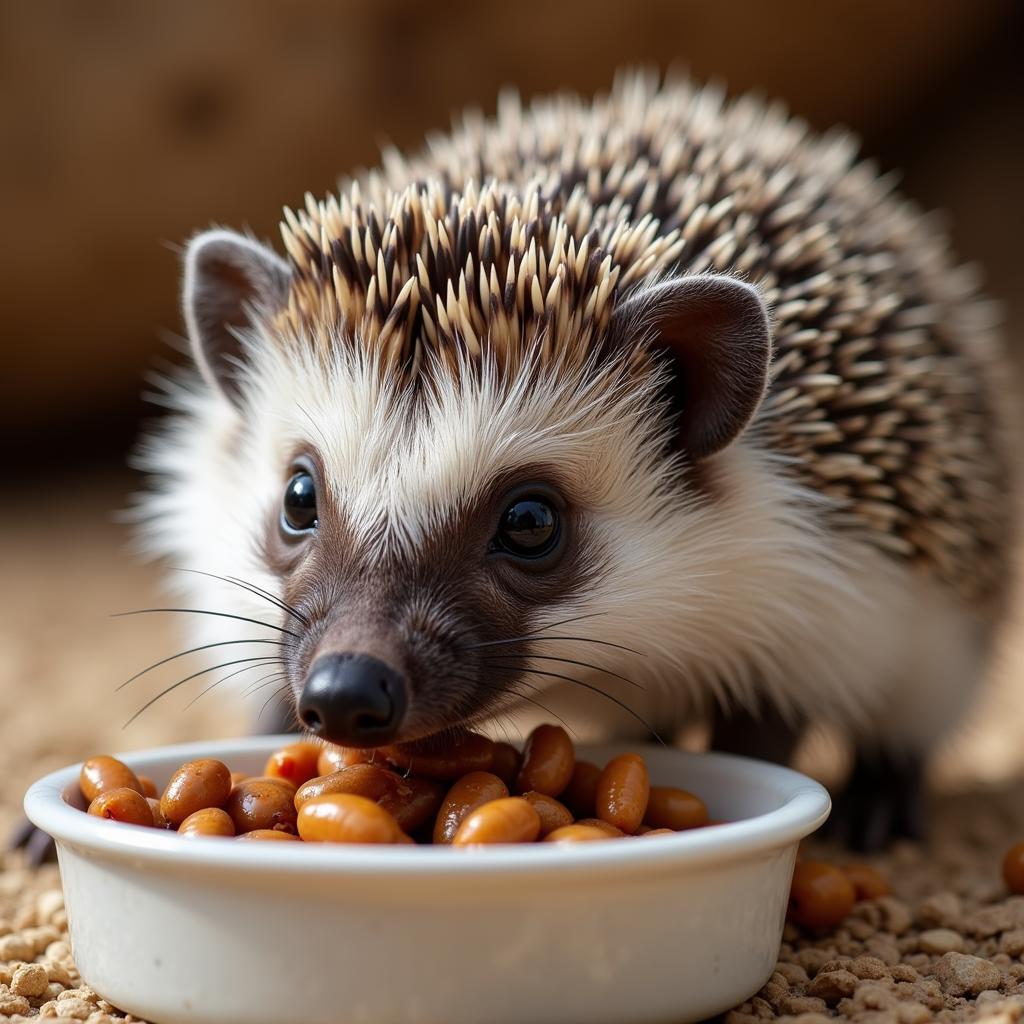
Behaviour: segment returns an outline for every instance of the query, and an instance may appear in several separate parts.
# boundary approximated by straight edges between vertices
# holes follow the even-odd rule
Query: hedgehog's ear
[[[204,377],[236,403],[239,396],[238,371],[245,354],[238,336],[239,329],[250,326],[253,312],[268,313],[280,309],[287,301],[290,279],[289,265],[269,248],[246,236],[230,231],[218,229],[199,234],[190,241],[184,258],[183,310],[194,358]]]
[[[758,290],[732,277],[716,275],[691,275],[668,280],[626,298],[614,314],[618,336],[635,337],[638,331],[649,337],[651,349],[663,351],[672,362],[671,395],[677,414],[677,446],[695,460],[709,456],[725,448],[742,432],[758,408],[766,390],[771,353],[770,323]]]

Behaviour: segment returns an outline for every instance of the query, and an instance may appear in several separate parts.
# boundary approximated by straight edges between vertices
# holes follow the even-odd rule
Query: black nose
[[[325,739],[344,745],[357,746],[379,746],[393,740],[403,719],[407,705],[407,686],[403,676],[381,661],[368,654],[325,654],[313,662],[298,705],[299,718],[309,730]]]

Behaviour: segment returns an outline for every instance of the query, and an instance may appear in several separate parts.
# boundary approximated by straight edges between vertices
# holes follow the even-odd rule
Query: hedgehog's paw
[[[26,859],[31,866],[37,866],[45,862],[56,860],[56,851],[54,841],[51,836],[40,830],[27,819],[23,819],[14,829],[8,840],[8,850],[24,850]]]
[[[857,753],[851,774],[843,789],[834,796],[832,813],[822,832],[858,852],[876,852],[897,838],[922,839],[925,831],[923,760],[919,755],[896,755],[874,751],[861,751]]]

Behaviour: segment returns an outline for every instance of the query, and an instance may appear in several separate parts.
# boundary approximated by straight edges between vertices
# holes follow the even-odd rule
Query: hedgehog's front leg
[[[897,838],[922,839],[924,834],[925,813],[924,760],[920,755],[909,752],[896,753],[862,747],[857,750],[852,771],[844,787],[834,798],[832,814],[825,828],[826,832],[851,849],[860,852],[875,852]]]
[[[716,705],[713,717],[710,747],[715,751],[757,758],[778,764],[789,765],[804,728],[804,723],[785,717],[772,705],[766,703],[757,712],[735,709],[727,709]]]

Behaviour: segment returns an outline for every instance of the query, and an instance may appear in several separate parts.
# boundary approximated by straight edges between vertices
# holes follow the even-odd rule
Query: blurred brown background
[[[565,87],[589,93],[607,86],[616,68],[631,64],[688,67],[697,78],[720,77],[733,92],[754,88],[781,99],[819,129],[841,121],[854,129],[883,169],[901,168],[904,189],[927,207],[947,210],[960,257],[983,264],[990,292],[1006,304],[1008,336],[1016,362],[1023,358],[1024,116],[1023,6],[1008,0],[931,0],[815,2],[519,2],[513,5],[241,0],[157,5],[98,0],[88,4],[0,0],[0,340],[3,355],[0,433],[7,441],[0,491],[0,764],[7,780],[0,801],[10,803],[22,783],[41,769],[98,748],[137,746],[158,739],[229,733],[246,727],[237,699],[181,712],[187,698],[175,695],[123,734],[119,723],[158,687],[157,680],[115,696],[112,687],[147,662],[175,650],[175,627],[156,618],[109,621],[108,612],[154,602],[158,576],[126,550],[126,533],[110,519],[134,483],[121,467],[143,414],[142,376],[159,358],[178,358],[165,342],[179,329],[177,245],[195,230],[219,222],[275,238],[281,206],[329,190],[340,172],[373,162],[384,139],[409,148],[467,104],[493,109],[497,89],[511,83],[529,95]],[[986,704],[947,754],[947,776],[969,762],[972,771],[996,775],[1019,763],[1024,716],[1012,695],[1024,665],[1010,638]]]

